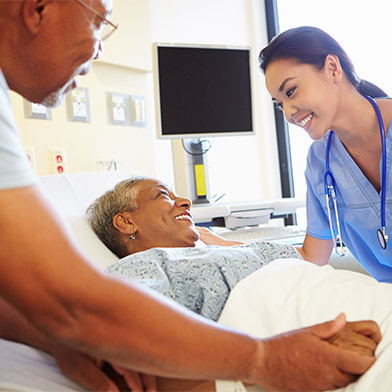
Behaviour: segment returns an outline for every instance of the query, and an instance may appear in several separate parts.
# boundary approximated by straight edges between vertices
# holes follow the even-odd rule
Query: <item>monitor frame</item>
[[[190,44],[189,44],[155,42],[157,43],[153,43],[153,63],[154,85],[155,106],[156,118],[156,130],[158,139],[197,139],[202,138],[206,139],[210,138],[221,137],[242,136],[255,135],[255,124],[254,95],[252,65],[252,48],[249,46],[223,45]],[[159,55],[158,51],[160,47],[195,49],[215,49],[248,51],[249,78],[250,100],[251,130],[235,131],[210,132],[171,134],[163,134],[162,125],[160,88],[159,71]]]

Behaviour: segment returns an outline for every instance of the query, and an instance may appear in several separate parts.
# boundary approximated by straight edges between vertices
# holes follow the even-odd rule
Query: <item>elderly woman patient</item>
[[[261,242],[237,246],[232,248],[212,247],[196,248],[196,243],[200,236],[205,242],[224,245],[231,245],[235,244],[195,227],[189,211],[191,204],[189,199],[176,197],[168,186],[153,179],[136,178],[128,181],[123,181],[92,204],[88,210],[91,225],[101,240],[118,256],[122,259],[107,269],[109,273],[117,276],[138,280],[163,294],[171,297],[188,308],[210,319],[217,320],[231,290],[238,282],[270,261],[280,258],[302,258],[292,246]]]
[[[206,229],[195,227],[190,212],[191,203],[189,199],[177,197],[167,185],[157,180],[143,177],[136,177],[121,182],[114,189],[107,192],[99,198],[88,208],[87,212],[92,228],[105,245],[121,259],[108,268],[107,272],[118,277],[137,281],[172,298],[184,306],[210,319],[218,320],[230,292],[238,282],[275,259],[303,259],[293,246],[263,242],[244,244],[225,240]],[[357,350],[365,355],[373,355],[380,337],[375,323],[365,321],[348,323],[343,333],[325,341]],[[199,239],[209,246],[197,247],[196,244]],[[215,388],[204,384],[202,390]],[[164,390],[166,385],[162,384],[159,389]],[[260,302],[268,300],[260,297]],[[192,384],[191,390],[198,387]]]

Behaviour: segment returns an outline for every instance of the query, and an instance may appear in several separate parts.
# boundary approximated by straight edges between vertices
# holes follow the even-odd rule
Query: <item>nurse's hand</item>
[[[347,322],[344,328],[328,340],[332,344],[338,347],[351,350],[361,355],[374,356],[374,354],[378,344],[381,340],[381,332],[376,322],[372,321],[358,321],[356,322]]]
[[[354,351],[335,346],[327,341],[344,328],[346,324],[345,316],[341,314],[334,320],[298,330],[278,335],[265,340],[263,350],[265,365],[257,383],[269,390],[312,391],[331,390],[343,387],[354,381],[367,370],[371,367],[375,360],[374,356],[361,355]]]

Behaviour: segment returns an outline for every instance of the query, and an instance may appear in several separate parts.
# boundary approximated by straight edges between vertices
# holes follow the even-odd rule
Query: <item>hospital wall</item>
[[[113,0],[114,8],[111,18],[120,24],[120,28],[105,43],[105,52],[102,59],[94,62],[89,75],[78,78],[80,87],[87,87],[90,104],[91,119],[89,123],[67,121],[66,103],[51,111],[52,120],[26,119],[24,115],[23,99],[15,94],[11,94],[15,114],[24,147],[34,147],[37,173],[42,174],[52,173],[49,148],[66,148],[68,172],[99,170],[98,162],[115,160],[120,168],[135,170],[147,175],[158,177],[171,184],[176,183],[178,193],[185,194],[184,152],[178,141],[156,139],[156,126],[153,77],[152,42],[229,45],[244,45],[252,47],[252,86],[254,94],[254,111],[256,135],[251,136],[216,138],[208,156],[212,193],[226,194],[225,200],[243,200],[276,198],[280,196],[278,160],[272,105],[264,86],[264,80],[257,66],[258,51],[267,43],[263,2],[254,0]],[[106,96],[107,91],[145,97],[146,127],[110,125],[108,119]]]

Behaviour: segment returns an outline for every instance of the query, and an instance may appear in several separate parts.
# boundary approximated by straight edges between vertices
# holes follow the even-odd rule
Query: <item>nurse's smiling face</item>
[[[268,66],[265,73],[266,82],[266,86],[273,100],[283,111],[286,119],[289,123],[302,127],[309,135],[312,139],[317,140],[321,138],[329,129],[333,129],[335,119],[338,107],[338,101],[339,95],[338,90],[337,77],[339,70],[339,63],[336,63],[335,56],[327,56],[324,68],[319,71],[314,66],[306,64],[301,64],[295,61],[288,59],[281,59],[271,62]]]
[[[192,204],[189,199],[176,196],[172,190],[166,185],[161,182],[154,180],[146,180],[141,183],[136,200],[138,207],[136,211],[130,213],[130,218],[135,228],[135,237],[134,244],[138,249],[133,251],[145,250],[155,247],[193,247],[199,238],[199,235],[195,228],[193,220],[190,213],[190,208]]]

